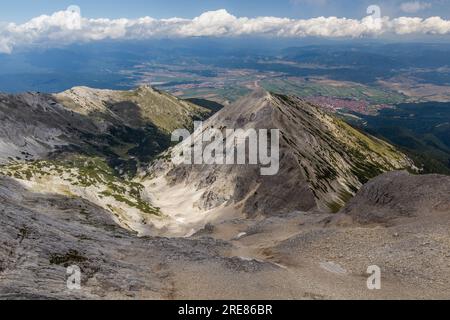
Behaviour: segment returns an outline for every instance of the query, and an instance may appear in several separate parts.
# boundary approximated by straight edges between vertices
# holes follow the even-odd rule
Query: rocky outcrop
[[[440,214],[445,214],[450,218],[450,177],[441,175],[413,175],[404,171],[386,173],[375,178],[363,186],[356,196],[350,200],[340,213],[350,217],[356,222],[363,223],[385,223],[398,218],[409,217],[425,217]]]

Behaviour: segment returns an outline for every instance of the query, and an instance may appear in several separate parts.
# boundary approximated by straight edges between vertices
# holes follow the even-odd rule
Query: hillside
[[[184,100],[179,99],[171,95],[148,86],[144,85],[134,90],[129,91],[105,90],[93,89],[85,87],[76,87],[64,92],[53,95],[55,99],[69,109],[81,114],[93,116],[99,121],[114,123],[126,124],[132,127],[143,127],[151,123],[164,132],[169,133],[178,128],[192,128],[192,120],[199,120],[207,117],[210,111],[197,105]]]
[[[200,138],[200,132],[195,132],[192,137],[194,142],[184,142],[167,152],[147,170],[143,182],[158,207],[178,220],[185,221],[187,226],[215,217],[217,210],[232,207],[234,212],[240,212],[248,216],[254,216],[259,214],[270,215],[297,210],[306,211],[317,208],[323,211],[336,212],[346,203],[365,182],[383,172],[414,167],[411,160],[387,143],[358,131],[337,118],[298,98],[276,95],[260,90],[230,106],[224,108],[204,123],[203,133],[209,128],[220,128],[222,131],[229,128],[252,129],[280,129],[280,172],[273,176],[261,176],[259,165],[174,165],[171,160],[172,156],[180,155]]]
[[[194,120],[202,119],[209,114],[208,110],[176,98],[147,86],[142,86],[135,90],[129,91],[100,90],[80,87],[55,95],[36,93],[29,93],[14,95],[0,94],[0,174],[13,178],[25,185],[30,190],[47,194],[55,194],[86,199],[110,212],[114,220],[125,229],[143,234],[151,233],[154,224],[161,228],[158,221],[163,220],[163,214],[149,202],[150,197],[141,184],[132,180],[140,166],[146,165],[159,154],[170,146],[170,133],[173,128],[192,128]]]
[[[178,100],[144,86],[136,91],[118,92],[81,88],[54,96],[39,94],[2,95],[0,105],[2,129],[0,136],[3,158],[0,167],[0,299],[234,299],[238,293],[240,299],[357,299],[444,298],[449,296],[448,267],[449,237],[448,176],[416,176],[403,172],[378,173],[413,166],[409,159],[390,145],[355,129],[335,117],[300,99],[259,91],[221,110],[205,122],[205,128],[277,128],[281,130],[279,175],[261,177],[259,165],[173,165],[171,155],[178,155],[187,142],[169,149],[168,120],[175,114],[177,124],[191,128],[193,120],[203,116],[205,111],[184,103],[171,106]],[[366,290],[366,269],[374,263],[382,269],[382,290]],[[82,272],[81,290],[67,290],[67,266],[78,265]],[[153,97],[157,106],[143,105],[135,95]],[[149,151],[135,155],[134,149],[150,145]],[[159,105],[169,99],[167,110]]]
[[[375,223],[389,223],[396,219],[405,218],[424,218],[432,220],[436,216],[442,215],[444,216],[450,214],[450,177],[442,175],[412,175],[405,172],[392,172],[377,177],[362,187],[355,197],[351,199],[347,205],[341,211],[342,214],[351,218],[354,222],[366,224]]]
[[[362,128],[366,131],[378,136],[394,144],[406,152],[425,173],[431,173],[450,174],[450,103],[428,102],[422,103],[399,104],[395,108],[383,110],[376,116],[369,116],[359,115],[361,119],[358,124]]]
[[[136,160],[146,163],[170,145],[170,132],[176,128],[191,128],[193,120],[206,118],[210,111],[153,89],[147,86],[143,86],[135,90],[127,91],[99,90],[82,87],[78,87],[62,93],[53,95],[34,93],[12,95],[0,94],[0,117],[2,124],[0,135],[0,163],[11,159],[20,160],[30,160],[51,157],[56,154],[77,153],[103,156],[112,162],[123,160]]]
[[[334,299],[446,299],[450,294],[449,275],[449,212],[433,216],[404,217],[402,221],[393,221],[388,224],[347,226],[343,227],[329,223],[336,215],[294,211],[288,214],[273,216],[262,219],[240,218],[210,225],[190,238],[141,237],[118,226],[109,212],[86,200],[76,197],[30,191],[16,180],[0,176],[0,299],[234,299],[238,291],[240,299],[306,299],[311,300]],[[367,266],[377,264],[382,269],[382,290],[366,290]],[[67,267],[76,264],[82,269],[82,290],[67,290]],[[408,189],[407,179],[399,179],[395,173],[386,175],[383,179],[399,182],[389,192],[395,194],[395,188]],[[431,192],[440,190],[441,185],[433,184]],[[363,201],[363,192],[357,201]],[[435,197],[438,202],[446,199]]]

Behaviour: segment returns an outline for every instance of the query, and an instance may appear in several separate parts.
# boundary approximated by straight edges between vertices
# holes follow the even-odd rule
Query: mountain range
[[[448,279],[449,225],[449,176],[417,175],[418,169],[410,158],[391,144],[353,127],[336,116],[301,98],[271,93],[259,88],[249,95],[223,108],[202,102],[203,107],[147,86],[128,91],[104,90],[76,87],[58,94],[29,93],[0,95],[0,182],[1,213],[0,226],[0,298],[19,298],[228,298],[239,292],[242,298],[327,298],[446,297],[450,291]],[[260,165],[201,165],[173,164],[170,156],[186,149],[188,141],[174,145],[170,136],[174,129],[194,130],[194,122],[204,120],[204,129],[280,129],[280,169],[275,176],[260,176]],[[379,264],[386,274],[386,291],[369,292],[361,275],[372,264]],[[66,267],[79,264],[83,275],[82,290],[73,293],[65,287]],[[193,132],[189,144],[199,139],[198,132]]]

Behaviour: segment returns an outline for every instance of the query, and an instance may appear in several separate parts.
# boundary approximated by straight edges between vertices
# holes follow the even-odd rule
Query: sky
[[[221,37],[256,37],[293,38],[313,37],[324,38],[356,38],[397,37],[450,36],[450,0],[362,0],[358,1],[350,0],[128,0],[124,1],[112,0],[16,0],[0,2],[0,53],[7,54],[12,53],[15,48],[40,45],[45,47],[105,40],[144,40],[156,38]]]
[[[265,16],[272,16],[294,18],[308,18],[320,16],[334,16],[352,18],[360,18],[365,15],[365,11],[368,6],[374,4],[380,6],[384,14],[393,17],[404,15],[427,16],[438,15],[444,18],[450,18],[450,0],[355,0],[210,0],[93,0],[5,0],[0,3],[0,21],[22,23],[34,17],[44,14],[49,14],[66,8],[71,5],[78,5],[82,10],[84,16],[92,18],[136,18],[144,16],[150,16],[158,19],[175,17],[188,18],[193,18],[204,12],[225,9],[234,15],[250,17]]]

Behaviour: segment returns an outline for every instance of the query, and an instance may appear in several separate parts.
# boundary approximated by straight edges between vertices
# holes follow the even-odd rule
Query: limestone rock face
[[[200,196],[190,205],[202,210],[234,205],[247,215],[263,214],[268,215],[297,210],[307,211],[316,208],[323,210],[336,212],[365,182],[379,174],[388,171],[413,167],[413,163],[403,154],[387,143],[376,138],[362,133],[330,114],[298,98],[276,95],[260,90],[230,106],[224,108],[204,123],[203,131],[193,132],[192,141],[184,142],[169,151],[147,171],[153,180],[143,181],[156,195],[160,187],[152,189],[152,185],[166,183],[165,194],[185,187],[187,195],[193,192],[201,192]],[[202,138],[200,134],[211,128],[221,130],[225,133],[227,129],[280,129],[280,168],[278,174],[271,176],[261,176],[259,165],[214,165],[206,164],[184,165],[174,165],[171,160],[172,156],[181,155],[189,145]]]

